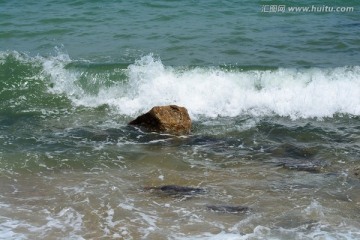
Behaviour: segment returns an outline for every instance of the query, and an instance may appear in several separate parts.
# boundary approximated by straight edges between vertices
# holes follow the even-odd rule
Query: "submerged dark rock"
[[[250,211],[250,208],[246,206],[240,206],[242,205],[237,206],[227,205],[207,205],[206,207],[207,209],[215,212],[226,213],[246,213]]]
[[[360,179],[360,166],[356,166],[358,167],[355,167],[353,171],[352,170],[354,177],[355,175],[355,177]]]
[[[153,107],[150,111],[138,117],[134,120],[129,123],[131,125],[141,126],[146,128],[152,131],[164,132],[174,134],[189,134],[191,129],[191,121],[190,117],[186,108],[174,105],[170,105],[168,106],[157,106]]]
[[[274,157],[283,157],[287,158],[289,157],[297,159],[307,159],[312,158],[317,154],[318,150],[316,147],[307,147],[297,146],[290,144],[286,143],[281,145],[275,149],[271,152]]]
[[[165,195],[180,196],[193,195],[198,194],[205,193],[205,190],[201,188],[190,187],[186,186],[170,185],[162,185],[164,186],[154,187],[146,187],[143,189],[148,190],[154,190],[160,193],[167,194]]]
[[[320,173],[321,171],[321,166],[310,163],[282,163],[281,166],[286,169],[299,171],[303,171],[311,173]]]

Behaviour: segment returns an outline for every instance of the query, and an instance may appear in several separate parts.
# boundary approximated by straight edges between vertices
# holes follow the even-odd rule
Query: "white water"
[[[54,91],[58,93],[64,93],[77,105],[94,107],[106,104],[114,108],[118,113],[132,116],[148,110],[155,105],[176,104],[187,107],[193,118],[202,115],[208,117],[227,116],[231,117],[246,114],[257,116],[277,115],[290,117],[294,119],[301,118],[318,118],[331,117],[337,114],[360,115],[360,67],[345,67],[330,69],[284,69],[261,71],[257,70],[249,71],[229,71],[213,68],[199,68],[183,70],[164,66],[161,61],[149,55],[140,59],[126,69],[128,80],[127,84],[119,84],[108,88],[102,87],[96,96],[85,93],[76,83],[80,73],[64,69],[64,65],[70,61],[62,56],[57,58],[44,61],[43,65],[46,73],[50,74],[55,85]]]
[[[49,77],[54,86],[48,90],[55,94],[65,94],[77,106],[97,107],[105,104],[109,106],[117,113],[132,116],[145,112],[155,105],[177,104],[186,107],[193,118],[201,116],[207,117],[248,115],[255,116],[269,116],[278,115],[294,119],[303,118],[317,118],[332,117],[337,114],[360,115],[360,66],[325,69],[314,68],[305,69],[254,70],[250,71],[230,70],[228,71],[213,67],[205,68],[175,68],[166,66],[158,59],[150,55],[144,57],[132,64],[126,69],[115,69],[111,71],[123,71],[128,79],[124,82],[119,81],[109,87],[102,84],[95,95],[89,93],[78,84],[79,79],[85,76],[84,70],[66,68],[66,64],[73,62],[67,54],[60,53],[56,56],[46,58],[38,56],[34,58],[15,52],[2,54],[0,61],[3,65],[5,55],[12,54],[21,62],[25,61],[42,65],[43,71],[38,77]],[[104,74],[89,74],[87,80],[90,84],[94,82],[109,82],[108,75]]]

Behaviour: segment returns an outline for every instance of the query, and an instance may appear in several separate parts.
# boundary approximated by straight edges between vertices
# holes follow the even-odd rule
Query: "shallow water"
[[[192,134],[182,137],[143,132],[138,129],[124,125],[108,128],[107,124],[89,124],[83,114],[83,119],[79,116],[61,119],[56,126],[51,120],[45,124],[48,128],[39,140],[36,130],[32,132],[36,140],[28,143],[27,151],[2,153],[2,165],[1,188],[1,235],[11,238],[61,238],[84,239],[93,238],[146,239],[295,239],[355,239],[359,237],[359,223],[360,181],[352,171],[356,166],[359,155],[359,118],[342,117],[320,121],[316,120],[296,121],[284,118],[248,119],[225,118],[218,121],[195,121]],[[203,188],[206,192],[189,196],[169,195],[146,189],[164,185],[177,185]],[[247,206],[249,211],[242,213],[226,213],[208,210],[207,205]],[[316,173],[285,168],[282,163],[315,165],[320,170]],[[226,128],[233,121],[243,122],[243,129]],[[71,119],[77,119],[71,128]],[[16,141],[29,141],[23,138]],[[21,162],[14,159],[25,159]]]

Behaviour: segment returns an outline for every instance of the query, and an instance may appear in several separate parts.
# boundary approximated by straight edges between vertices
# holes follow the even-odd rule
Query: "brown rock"
[[[167,106],[157,106],[153,107],[150,111],[138,117],[134,120],[128,124],[133,125],[142,126],[152,131],[165,132],[175,134],[186,134],[190,133],[191,127],[191,120],[189,116],[188,112],[186,108],[173,105]]]

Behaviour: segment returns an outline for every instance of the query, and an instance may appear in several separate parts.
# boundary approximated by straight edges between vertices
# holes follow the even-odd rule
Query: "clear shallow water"
[[[22,9],[13,0],[0,3],[6,11],[1,15],[0,58],[0,239],[92,239],[96,238],[135,239],[360,239],[359,225],[360,181],[355,169],[359,167],[360,149],[360,85],[357,53],[359,46],[354,32],[357,28],[357,13],[285,14],[260,13],[263,2],[244,2],[240,5],[230,1],[200,3],[191,1],[183,2],[134,3],[116,2],[101,3],[63,2],[22,3]],[[130,120],[154,105],[177,104],[187,107],[194,122],[190,136],[174,136],[147,132],[127,125]],[[146,189],[164,185],[178,185],[202,188],[205,192],[190,196],[174,196]],[[208,209],[209,205],[247,206],[250,211],[235,213],[214,212]]]

